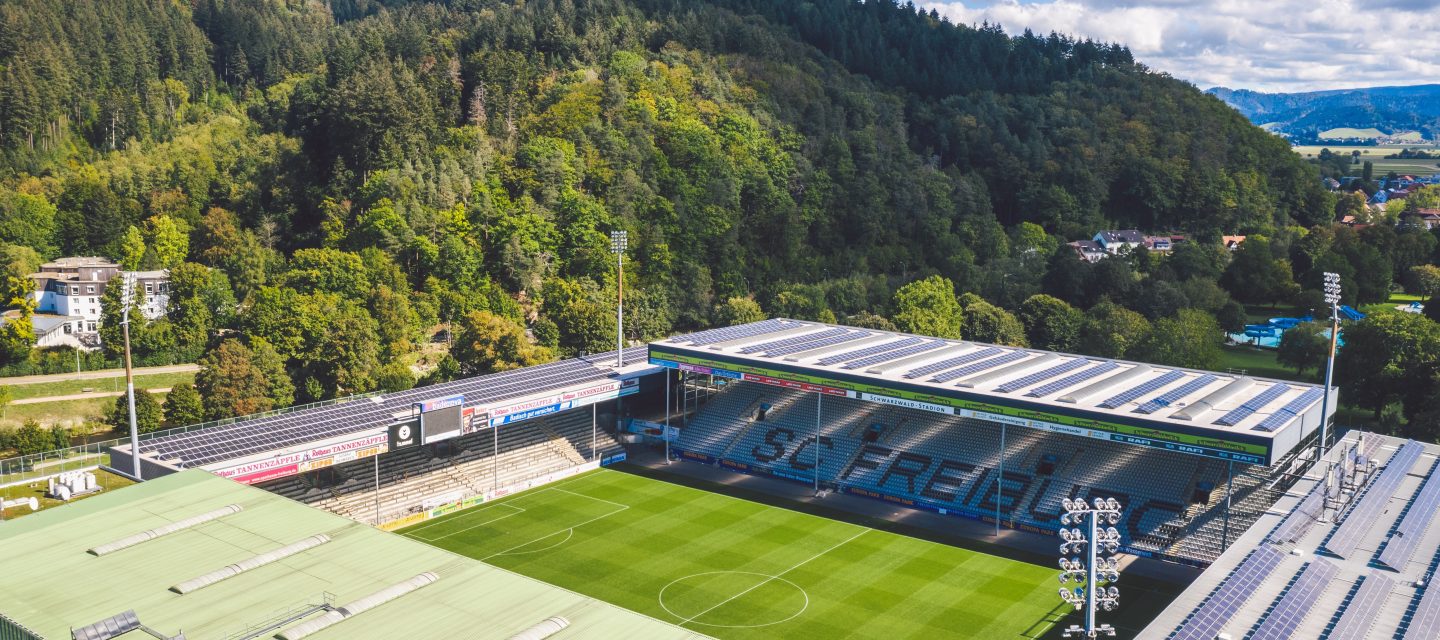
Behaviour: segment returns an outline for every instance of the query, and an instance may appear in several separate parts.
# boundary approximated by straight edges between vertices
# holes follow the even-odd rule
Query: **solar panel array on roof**
[[[1309,389],[1277,411],[1273,413],[1254,428],[1255,430],[1268,431],[1273,431],[1286,424],[1306,408],[1320,398],[1324,393],[1319,389]]]
[[[1323,559],[1316,559],[1307,565],[1300,575],[1271,610],[1264,620],[1251,636],[1251,640],[1288,640],[1313,606],[1315,602],[1334,578],[1337,572],[1337,565]]]
[[[1169,636],[1173,640],[1215,640],[1217,635],[1278,565],[1284,557],[1283,553],[1270,546],[1262,546],[1251,553],[1199,608],[1177,629]]]
[[[467,405],[495,402],[609,377],[615,355],[611,352],[461,380],[384,395],[381,403],[360,400],[273,416],[238,421],[227,425],[154,438],[141,443],[141,453],[152,453],[165,460],[180,460],[183,467],[193,467],[368,430],[390,424],[395,413],[409,408],[417,402],[463,394]],[[647,347],[626,349],[627,361],[643,361]]]
[[[1012,392],[1091,364],[1089,360],[1076,358],[1056,366],[1009,381],[998,386],[995,390],[1007,393]]]
[[[1322,546],[1328,552],[1343,558],[1352,554],[1361,538],[1375,523],[1379,515],[1388,504],[1395,491],[1423,450],[1423,444],[1408,440],[1391,458],[1375,479],[1369,483],[1369,488]]]
[[[849,333],[849,330],[842,328],[832,328],[827,330],[805,334],[798,336],[747,346],[737,352],[743,354],[766,352],[771,350],[798,345],[805,345],[820,340]]]
[[[1276,528],[1267,539],[1273,542],[1293,542],[1300,539],[1317,520],[1324,496],[1324,482],[1317,482],[1306,496],[1297,506]]]
[[[1410,560],[1416,547],[1440,511],[1440,474],[1433,466],[1403,518],[1386,543],[1379,557],[1379,563],[1401,572]]]
[[[845,333],[805,343],[767,350],[764,356],[769,357],[778,357],[833,345],[837,345],[869,337],[875,334],[864,331],[848,331]]]
[[[778,331],[798,326],[796,322],[780,319],[771,319],[743,325],[713,329],[685,335],[670,339],[668,342],[682,344],[706,345],[744,337],[755,336]]]
[[[987,347],[977,351],[922,366],[908,371],[903,377],[907,379],[913,379],[982,359],[1002,352],[1002,349],[994,347]]]
[[[1213,423],[1224,426],[1234,426],[1289,390],[1289,386],[1282,384],[1273,384],[1263,391],[1245,402],[1239,407],[1228,412]]]
[[[1025,395],[1029,397],[1041,397],[1067,389],[1080,383],[1119,368],[1119,364],[1113,361],[1107,361],[1099,364],[1094,367],[1081,371],[1056,381],[1037,387]]]
[[[847,362],[841,368],[849,370],[861,368],[918,354],[937,349],[947,345],[943,340],[929,341],[903,348]]]
[[[1364,577],[1359,588],[1350,598],[1342,614],[1328,636],[1329,640],[1363,640],[1368,635],[1381,608],[1393,589],[1394,581],[1376,570]]]
[[[1210,384],[1219,378],[1215,376],[1206,374],[1198,377],[1141,405],[1136,412],[1150,414],[1167,407],[1174,402]]]
[[[1403,638],[1407,640],[1433,640],[1440,636],[1440,588],[1435,587],[1433,580],[1426,585],[1424,592],[1406,629]]]
[[[824,366],[840,363],[904,348],[923,342],[923,339],[916,337],[908,337],[897,341],[881,343],[876,345],[820,359],[815,363]]]
[[[1171,370],[1161,375],[1144,382],[1137,386],[1115,395],[1100,403],[1100,407],[1108,409],[1115,409],[1135,399],[1160,388],[1183,377],[1183,373],[1177,370]]]
[[[930,379],[930,382],[943,383],[984,371],[1008,363],[1023,359],[1028,356],[1027,352],[1011,351],[991,358],[942,373]]]

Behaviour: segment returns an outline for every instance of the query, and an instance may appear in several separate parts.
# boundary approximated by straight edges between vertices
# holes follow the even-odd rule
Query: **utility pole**
[[[135,402],[135,395],[131,354],[130,333],[130,313],[134,300],[134,283],[133,274],[129,272],[122,272],[122,325],[124,340],[124,359],[127,387],[127,395],[131,451],[132,449],[132,474],[138,480],[142,480]]]
[[[610,232],[611,242],[611,251],[616,255],[617,263],[617,368],[623,368],[624,364],[623,315],[623,257],[628,245],[628,232],[623,230]]]
[[[1319,441],[1319,455],[1316,463],[1322,463],[1325,455],[1326,440],[1328,436],[1329,408],[1329,399],[1331,394],[1333,369],[1337,343],[1339,322],[1338,315],[1338,308],[1341,296],[1340,274],[1331,272],[1324,272],[1324,287],[1325,301],[1330,305],[1331,315],[1331,331],[1324,386],[1324,395],[1322,399],[1321,429]]]

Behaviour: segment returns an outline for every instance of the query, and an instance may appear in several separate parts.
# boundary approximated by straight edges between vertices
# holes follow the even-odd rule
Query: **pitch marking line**
[[[736,574],[760,576],[770,578],[766,582],[777,580],[787,584],[799,591],[805,600],[799,611],[785,618],[772,622],[747,625],[727,625],[699,622],[692,622],[692,624],[722,628],[758,628],[776,625],[793,619],[803,614],[807,610],[810,603],[809,593],[791,581],[777,576],[755,572],[735,571],[714,571],[695,574],[674,580],[661,589],[658,599],[661,608],[677,618],[685,617],[676,613],[665,604],[663,597],[666,590],[672,586],[692,578],[722,574]]]
[[[498,506],[506,506],[516,511],[500,516],[448,533],[434,537],[423,537],[409,533],[405,534],[426,542],[434,542],[502,520],[524,513],[526,510],[522,508],[509,505],[495,505]]]
[[[479,559],[483,562],[497,556],[514,555],[522,555],[539,552],[555,548],[564,544],[572,538],[576,528],[614,515],[628,510],[631,506],[565,490],[552,487],[548,490],[556,491],[613,505],[620,508],[595,517],[572,526],[551,533]],[[557,543],[538,549],[527,551],[515,551],[537,542],[551,538],[562,533],[567,533],[565,539]]]
[[[688,618],[683,619],[679,624],[683,625],[692,622],[696,619],[771,582],[792,571],[868,533],[871,529],[864,529],[855,535],[813,556],[802,561],[779,573],[769,577],[765,580],[727,599]]]
[[[506,507],[523,511],[523,508],[511,505],[507,503],[493,503],[470,510],[460,512],[449,518],[438,518],[431,522],[416,527],[405,532],[403,535],[424,539],[414,535],[416,532],[444,524],[450,524],[465,520],[476,515],[497,507]]]

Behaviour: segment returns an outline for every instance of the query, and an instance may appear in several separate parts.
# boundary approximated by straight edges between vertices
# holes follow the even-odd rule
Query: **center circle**
[[[791,620],[802,614],[808,608],[809,598],[805,590],[789,580],[770,574],[742,571],[711,571],[680,577],[661,588],[658,597],[661,608],[684,623],[721,628],[754,628],[770,626]],[[759,616],[751,615],[726,619],[725,615],[714,615],[723,607],[739,603],[763,603],[775,604]],[[704,622],[704,618],[719,619],[719,622]]]

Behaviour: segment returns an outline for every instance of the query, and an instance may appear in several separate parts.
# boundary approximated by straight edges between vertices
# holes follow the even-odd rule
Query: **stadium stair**
[[[592,445],[592,413],[582,410],[547,417],[542,421],[524,422],[499,428],[499,457],[494,456],[495,435],[488,430],[436,444],[413,447],[379,457],[379,485],[376,489],[375,460],[370,458],[256,485],[266,490],[362,522],[375,522],[377,501],[382,523],[425,509],[427,502],[479,495],[493,488],[520,485],[537,477],[575,467],[588,461]],[[604,457],[624,450],[612,435],[597,430],[594,442],[596,452]],[[332,486],[324,486],[325,475],[339,480]],[[444,456],[435,453],[441,447],[449,449]]]

